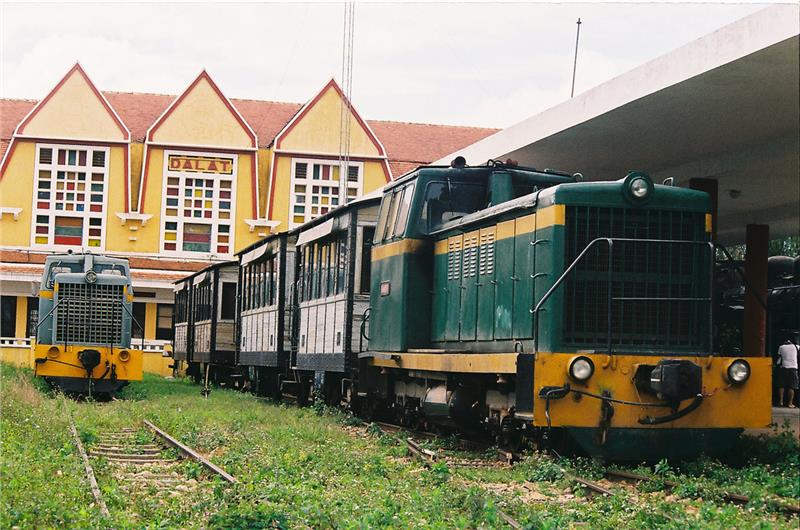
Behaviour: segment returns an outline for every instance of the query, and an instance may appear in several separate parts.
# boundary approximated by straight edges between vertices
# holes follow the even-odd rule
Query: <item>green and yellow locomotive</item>
[[[423,167],[385,188],[373,245],[369,351],[361,353],[357,385],[363,407],[380,401],[403,423],[435,422],[467,428],[488,429],[511,439],[524,435],[539,441],[559,435],[591,454],[617,459],[681,457],[724,451],[745,427],[764,427],[770,423],[770,359],[762,357],[732,358],[712,349],[712,288],[715,248],[711,240],[710,197],[699,191],[654,184],[645,173],[633,172],[616,182],[581,182],[581,177],[491,162],[488,166],[468,167],[458,158],[451,167]]]
[[[142,380],[142,350],[132,349],[131,336],[132,326],[137,325],[132,314],[133,295],[128,260],[87,254],[50,255],[45,262],[39,297],[39,318],[36,341],[33,345],[35,375],[45,378],[50,384],[68,393],[86,395],[111,395],[133,380]]]

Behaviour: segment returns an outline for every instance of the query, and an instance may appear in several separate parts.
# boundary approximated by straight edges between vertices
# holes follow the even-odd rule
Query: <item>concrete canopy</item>
[[[454,156],[463,155],[470,164],[479,164],[491,158],[517,160],[520,164],[582,173],[589,180],[617,180],[633,169],[647,171],[658,181],[674,175],[677,185],[688,186],[689,179],[697,177],[715,178],[719,183],[718,238],[723,245],[743,242],[746,223],[769,224],[771,238],[800,234],[800,38],[800,8],[794,4],[769,7],[699,39],[444,158],[437,163],[448,163]]]

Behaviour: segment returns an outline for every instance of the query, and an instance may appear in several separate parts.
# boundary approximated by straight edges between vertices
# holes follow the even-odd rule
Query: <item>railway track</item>
[[[437,462],[443,462],[453,467],[478,467],[486,465],[495,465],[484,459],[462,459],[439,455],[436,451],[424,447],[413,437],[408,437],[406,441],[409,453],[422,461],[428,468]],[[568,480],[581,486],[591,496],[611,496],[618,493],[602,484],[576,475],[562,466],[557,467]],[[638,485],[643,483],[657,481],[657,478],[621,470],[605,469],[604,478],[611,482],[624,482]],[[800,514],[800,505],[786,499],[776,498],[768,498],[764,500],[774,508],[788,516],[796,516]],[[726,502],[738,505],[745,505],[750,503],[750,497],[734,493],[723,492],[721,496]],[[510,466],[519,459],[519,455],[513,452],[502,449],[497,449],[498,456],[503,463]],[[376,423],[379,428],[385,432],[395,434],[404,431],[416,436],[415,432],[394,424]],[[465,441],[459,440],[459,446],[464,450],[485,452],[489,446],[477,446],[480,442]],[[678,485],[675,481],[661,480],[664,491],[671,491]],[[528,489],[535,489],[534,484],[525,482],[522,486]],[[430,433],[421,433],[425,439],[436,438]],[[511,522],[505,521],[510,525],[516,528]]]
[[[207,470],[229,484],[238,482],[235,478],[193,450],[147,420],[138,428],[128,427],[102,433],[98,438],[85,446],[77,432],[74,421],[70,418],[70,429],[84,464],[87,478],[97,506],[105,517],[111,517],[96,478],[95,467],[100,466],[107,468],[120,490],[128,497],[163,493],[176,494],[190,494],[209,487],[211,481],[190,479],[186,475],[182,462],[187,458],[197,462]]]

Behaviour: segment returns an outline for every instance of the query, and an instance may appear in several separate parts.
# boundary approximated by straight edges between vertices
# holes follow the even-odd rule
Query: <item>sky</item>
[[[355,6],[352,99],[361,116],[370,119],[492,127],[506,127],[569,98],[578,16],[582,19],[575,95],[763,8],[766,4],[631,4],[604,4],[360,3]],[[0,1],[0,93],[1,97],[41,99],[77,60],[101,90],[180,94],[204,67],[228,97],[304,103],[313,97],[332,76],[341,81],[344,4],[258,3],[17,4]]]

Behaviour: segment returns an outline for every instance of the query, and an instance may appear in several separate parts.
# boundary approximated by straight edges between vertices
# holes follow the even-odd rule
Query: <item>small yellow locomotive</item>
[[[45,263],[39,296],[40,319],[37,325],[36,341],[33,345],[35,374],[66,393],[82,395],[113,395],[130,381],[142,379],[142,350],[131,348],[132,327],[137,324],[132,313],[133,296],[129,266],[127,260],[87,254],[49,255]]]

